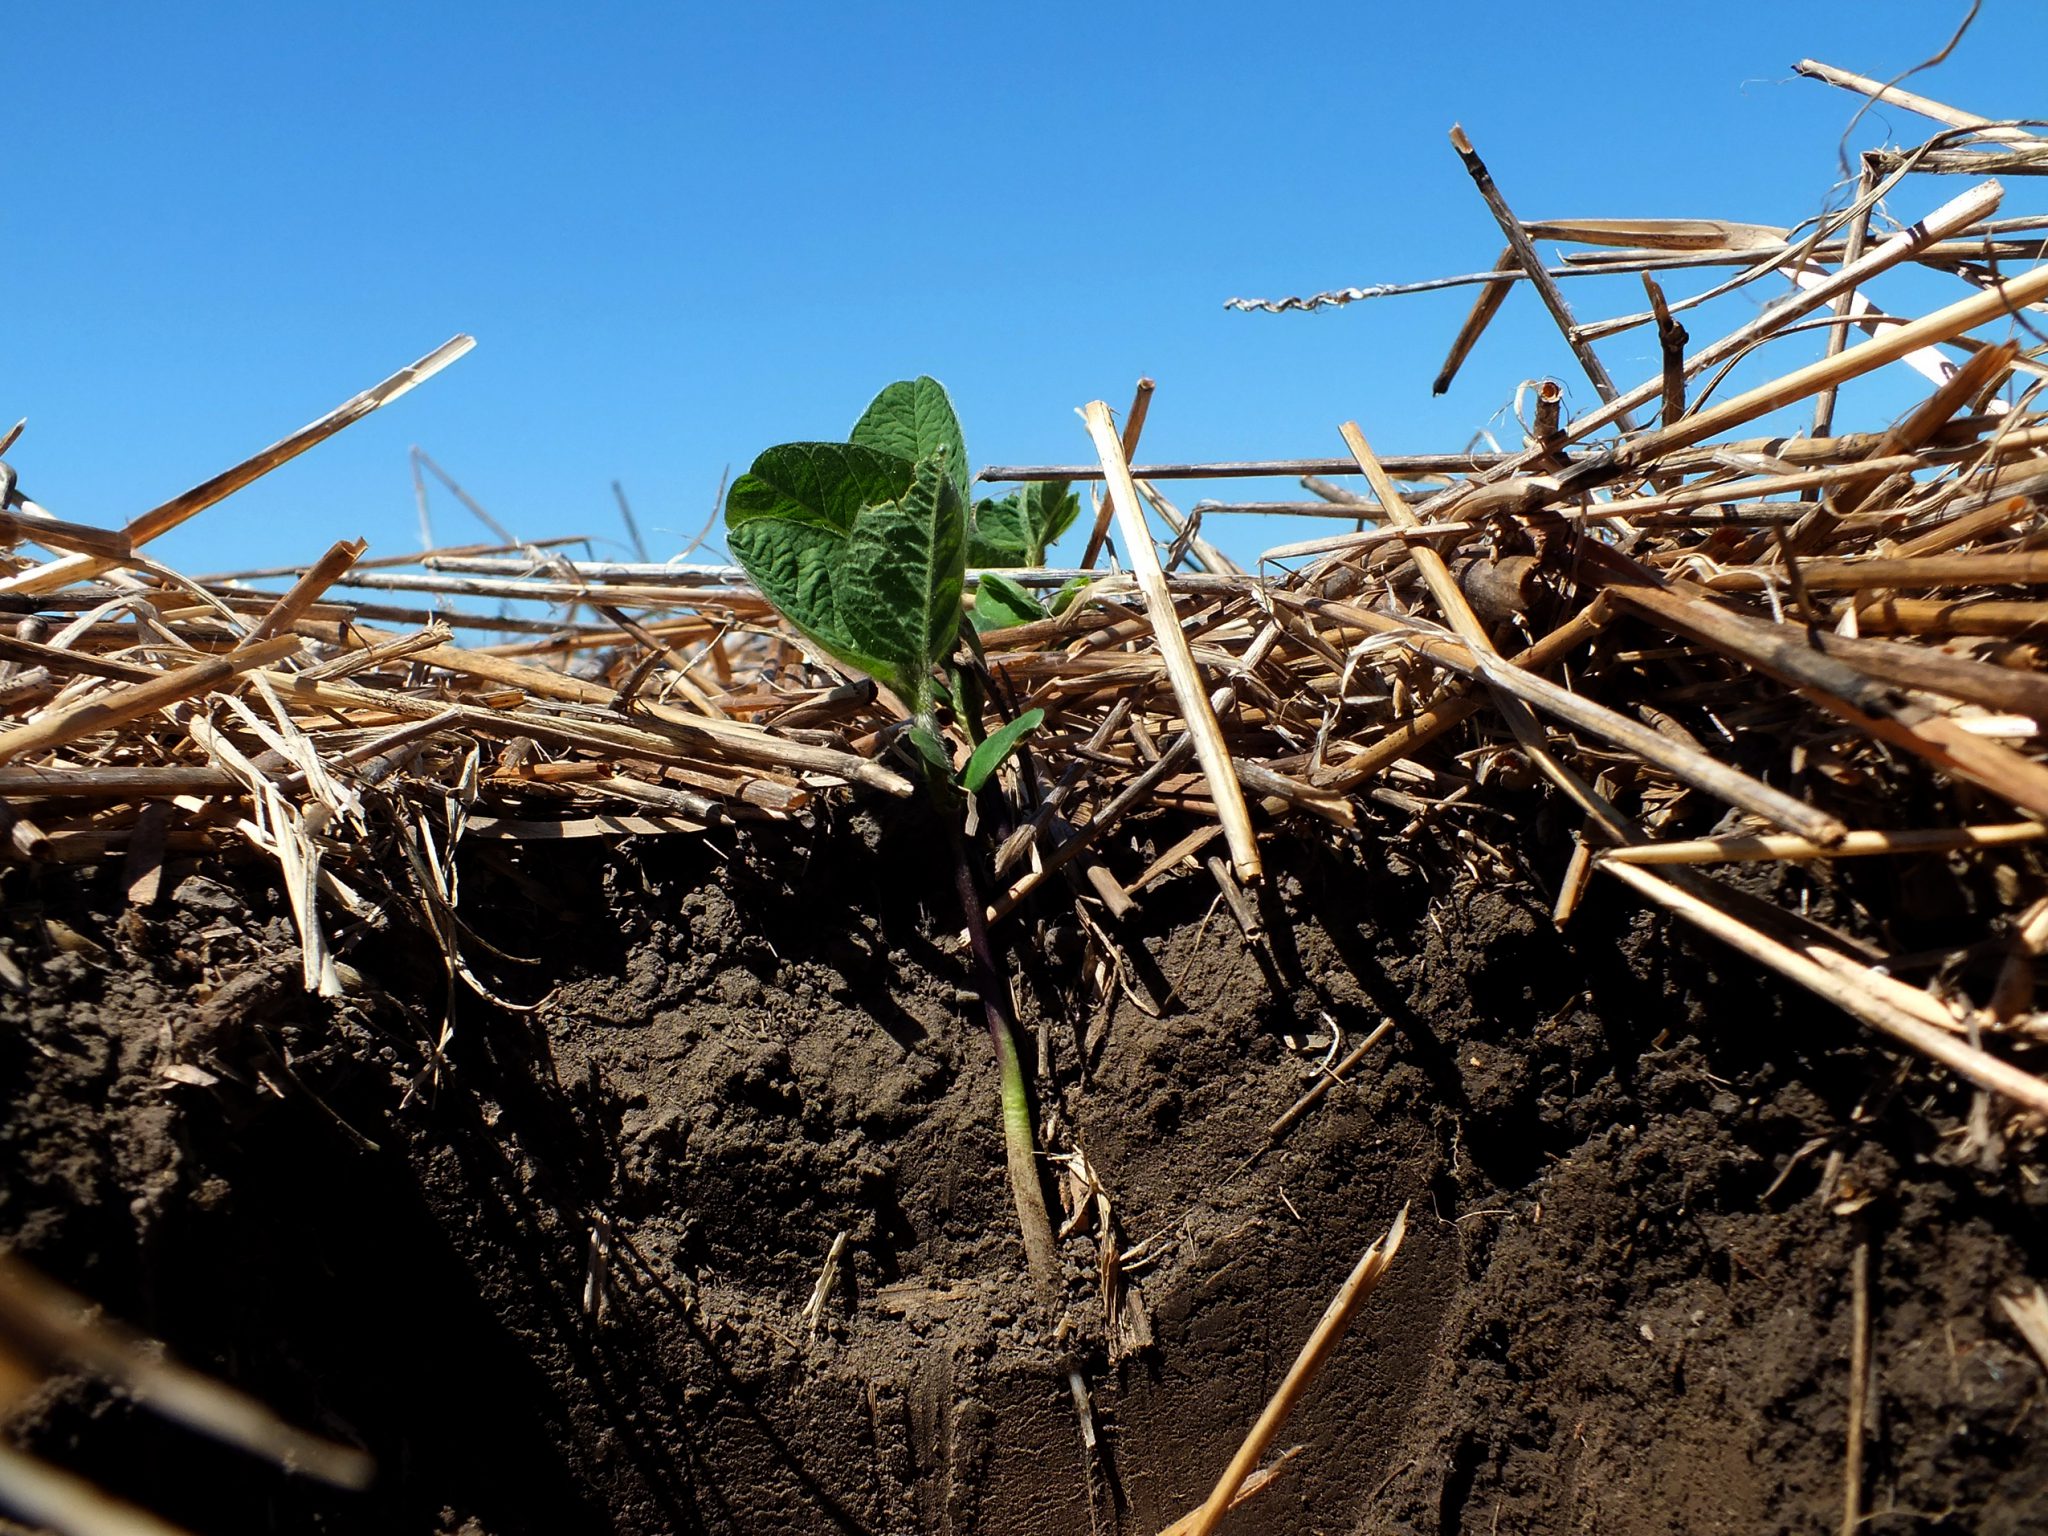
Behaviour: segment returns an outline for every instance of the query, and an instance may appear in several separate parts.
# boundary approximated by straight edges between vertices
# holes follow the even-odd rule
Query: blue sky
[[[480,346],[430,384],[167,537],[158,552],[189,571],[311,557],[337,537],[367,535],[378,554],[418,547],[406,448],[419,443],[521,536],[622,535],[608,485],[623,479],[658,558],[674,551],[706,518],[721,473],[777,440],[841,435],[880,383],[930,371],[953,389],[976,463],[1083,460],[1088,444],[1073,408],[1098,395],[1122,408],[1141,372],[1159,383],[1142,458],[1270,457],[1340,452],[1336,423],[1356,416],[1382,452],[1456,449],[1502,416],[1519,380],[1549,372],[1593,399],[1531,293],[1517,293],[1446,397],[1428,389],[1470,290],[1279,318],[1225,313],[1222,300],[1485,268],[1500,238],[1445,139],[1460,120],[1524,217],[1693,215],[1790,224],[1817,211],[1855,98],[1790,74],[1802,54],[1887,77],[1938,48],[1966,7],[1946,1],[1697,5],[1586,0],[1571,6],[1088,6],[556,5],[20,5],[8,13],[0,415],[30,419],[11,458],[27,491],[63,517],[115,525],[296,427],[460,330]],[[1913,85],[1990,116],[2047,115],[2048,5],[1989,0],[1952,62]],[[1639,331],[1602,349],[1623,386],[1655,371],[1654,340]],[[1641,307],[1633,278],[1571,287],[1583,315]],[[1908,220],[1963,189],[1955,178],[1918,178],[1893,208]],[[1918,140],[1929,125],[1891,109],[1867,119],[1858,142]],[[1300,525],[1211,528],[1236,553],[1303,534]],[[1912,398],[1911,380],[1871,386],[1844,408],[1886,414]],[[443,496],[435,532],[451,543],[482,531]],[[2015,180],[2005,213],[2040,207],[2039,193]],[[1962,289],[1913,289],[1923,309]]]

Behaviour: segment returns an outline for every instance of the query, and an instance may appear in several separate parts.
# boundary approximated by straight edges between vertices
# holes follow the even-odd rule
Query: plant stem
[[[956,889],[966,923],[975,975],[987,1027],[999,1064],[1006,1162],[1029,1273],[1048,1308],[1057,1313],[1060,1288],[1055,1242],[1038,1169],[1029,1089],[1009,1012],[1007,981],[995,958],[984,914],[985,910],[962,829],[960,796],[957,788],[933,765],[927,765],[927,778],[953,854]]]

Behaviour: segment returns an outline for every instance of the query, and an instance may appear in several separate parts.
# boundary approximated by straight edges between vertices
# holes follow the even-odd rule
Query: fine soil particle
[[[1995,1303],[2048,1265],[2034,1147],[2005,1145],[1968,1097],[1727,953],[1640,914],[1602,884],[1562,937],[1537,892],[1484,888],[1371,844],[1276,840],[1254,946],[1193,868],[1150,889],[1105,966],[1068,917],[1011,926],[1005,937],[1056,1148],[1080,1148],[1108,1197],[1145,1348],[1112,1361],[1096,1280],[1106,1234],[1091,1223],[1064,1242],[1070,1303],[1059,1331],[1026,1279],[1005,1175],[995,1073],[929,824],[900,811],[821,831],[466,854],[460,884],[471,987],[406,925],[350,937],[359,986],[336,1004],[304,995],[286,903],[255,865],[184,871],[153,909],[128,911],[111,872],[9,870],[3,944],[30,984],[0,1003],[0,1242],[300,1424],[368,1447],[381,1471],[368,1494],[337,1493],[198,1442],[84,1379],[48,1380],[11,1431],[19,1444],[195,1530],[417,1533],[1155,1532],[1204,1498],[1351,1264],[1407,1204],[1407,1243],[1279,1443],[1305,1449],[1227,1532],[1636,1533],[1835,1529],[1842,1509],[1854,1251],[1867,1244],[1874,1368],[1864,1500],[1872,1532],[2019,1532],[2048,1524],[2044,1376]],[[1272,1148],[1265,1128],[1315,1080],[1334,1024],[1341,1053],[1386,1018],[1395,1026],[1353,1077]],[[1109,852],[1126,879],[1183,830],[1165,821]],[[1067,1371],[1091,1383],[1101,1453],[1085,1453]],[[845,1255],[812,1320],[805,1308],[840,1235]]]

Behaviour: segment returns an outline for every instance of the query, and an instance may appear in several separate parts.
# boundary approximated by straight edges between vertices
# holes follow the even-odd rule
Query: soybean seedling
[[[874,678],[902,701],[911,716],[909,735],[935,808],[947,830],[985,1021],[999,1062],[1006,1161],[1029,1271],[1050,1306],[1060,1291],[1054,1241],[1037,1169],[1030,1097],[1010,1015],[1008,983],[995,960],[963,828],[965,806],[1044,716],[1029,710],[981,740],[974,690],[954,654],[961,637],[966,564],[1036,564],[1078,511],[1078,501],[1064,484],[1033,485],[1014,495],[970,506],[965,442],[949,397],[937,380],[922,377],[889,385],[870,403],[845,443],[790,443],[765,450],[730,490],[726,511],[730,550],[767,599],[791,624],[835,659]],[[957,774],[939,727],[941,697],[957,701],[956,719],[974,748]],[[1006,581],[993,589],[1005,610],[1028,604],[1031,618],[1043,612],[1019,585]]]

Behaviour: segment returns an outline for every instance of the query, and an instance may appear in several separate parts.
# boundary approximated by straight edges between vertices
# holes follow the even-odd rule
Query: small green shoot
[[[835,658],[877,679],[920,716],[934,707],[932,673],[946,662],[958,632],[965,566],[1035,566],[1075,518],[1080,503],[1065,483],[1035,483],[1009,496],[969,505],[969,465],[961,426],[943,385],[930,377],[887,385],[861,414],[846,443],[790,443],[767,449],[732,487],[726,502],[731,553],[784,617]],[[1043,616],[1043,609],[1014,583],[1004,583],[996,603],[1007,623]]]
[[[833,658],[874,678],[903,701],[912,716],[907,736],[948,833],[986,1021],[999,1061],[1007,1164],[1028,1265],[1049,1305],[1056,1305],[1059,1288],[1056,1248],[1039,1178],[1029,1093],[1008,1009],[1008,983],[997,967],[961,822],[964,798],[978,795],[1045,714],[1032,708],[980,741],[981,675],[953,658],[961,638],[966,564],[1042,565],[1045,549],[1074,519],[1079,503],[1065,485],[1035,484],[1010,497],[969,506],[969,469],[963,433],[943,385],[924,377],[888,385],[863,412],[846,443],[791,443],[765,450],[726,498],[730,550],[773,607]],[[985,574],[968,643],[978,629],[1044,617],[1044,610],[1021,584]],[[975,749],[958,775],[938,724],[940,699],[949,700]]]

